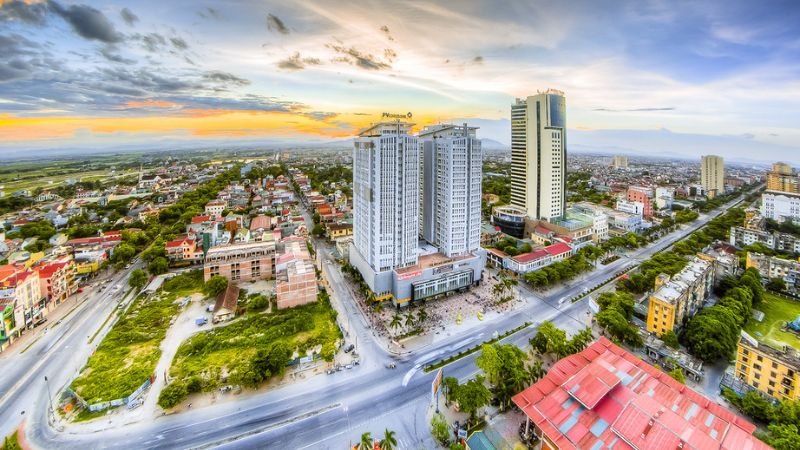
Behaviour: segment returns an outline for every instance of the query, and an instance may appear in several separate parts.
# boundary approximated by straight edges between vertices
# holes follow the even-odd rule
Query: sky
[[[711,2],[651,0],[611,1],[390,1],[140,0],[134,1],[0,0],[0,152],[30,154],[30,150],[165,145],[177,142],[205,142],[221,145],[238,142],[327,142],[352,137],[358,129],[380,119],[381,112],[412,113],[417,125],[466,121],[483,127],[478,135],[507,144],[510,140],[509,114],[512,101],[551,87],[566,92],[568,125],[575,148],[691,155],[714,153],[739,159],[800,159],[800,1],[738,0]]]

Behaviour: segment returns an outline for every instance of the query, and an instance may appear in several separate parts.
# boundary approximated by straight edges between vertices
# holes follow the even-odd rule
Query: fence
[[[126,405],[138,398],[142,393],[152,385],[153,376],[151,376],[131,394],[127,397],[99,403],[89,404],[76,392],[69,388],[65,388],[65,393],[75,399],[77,403],[89,411],[94,412],[103,411],[107,409]]]

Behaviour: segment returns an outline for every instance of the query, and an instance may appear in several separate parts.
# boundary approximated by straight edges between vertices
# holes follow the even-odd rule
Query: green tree
[[[168,261],[163,257],[157,257],[148,264],[148,271],[153,275],[159,275],[168,272]]]
[[[675,367],[674,369],[669,372],[668,371],[668,375],[674,379],[682,384],[685,384],[685,377],[683,371],[680,367]]]
[[[502,375],[504,362],[501,358],[498,351],[498,346],[495,344],[483,344],[481,347],[481,354],[477,357],[475,362],[477,367],[481,369],[487,377],[490,384],[498,384]]]
[[[174,381],[163,388],[159,395],[158,402],[159,406],[165,409],[171,408],[178,404],[186,398],[188,394],[187,386],[182,381]]]
[[[123,243],[118,246],[114,250],[111,260],[115,265],[115,267],[120,268],[129,262],[136,255],[136,250],[133,245],[127,243]]]
[[[461,410],[469,414],[471,419],[475,419],[478,410],[488,404],[491,398],[491,393],[485,386],[483,376],[477,374],[477,376],[458,388],[456,397]]]
[[[256,312],[265,310],[269,305],[269,299],[266,295],[260,294],[249,299],[247,303],[247,312]]]
[[[358,447],[359,450],[373,450],[373,445],[374,445],[372,437],[370,432],[366,432],[361,435],[360,441]]]
[[[742,412],[755,419],[761,422],[766,423],[771,421],[773,413],[773,408],[771,403],[756,391],[748,391],[741,399],[740,405]]]
[[[324,360],[329,363],[334,361],[336,350],[334,344],[331,342],[326,342],[322,347],[320,352],[320,356]]]
[[[402,317],[399,313],[395,313],[393,316],[391,321],[389,325],[391,329],[395,329],[402,326],[403,321]]]
[[[800,450],[800,431],[796,425],[792,424],[770,424],[768,427],[768,432],[764,440],[770,445],[777,450]]]
[[[313,226],[312,230],[312,234],[317,237],[321,237],[325,232],[325,230],[324,226],[319,223],[318,223]]]
[[[288,345],[284,341],[279,341],[271,344],[268,348],[259,349],[253,359],[252,363],[257,372],[262,375],[264,379],[277,375],[282,374],[290,360],[292,352]]]
[[[663,334],[661,338],[664,343],[669,347],[675,349],[679,348],[679,342],[678,337],[674,331],[670,330]]]
[[[541,354],[551,353],[556,354],[560,354],[567,343],[566,336],[566,332],[556,327],[549,321],[544,321],[539,327],[537,333],[528,343]]]
[[[144,270],[140,269],[136,269],[131,272],[128,282],[129,286],[138,292],[147,284],[147,275]]]
[[[431,432],[433,436],[440,444],[445,445],[450,441],[450,434],[449,427],[443,415],[439,413],[433,415],[431,422]]]
[[[685,333],[685,343],[690,352],[697,357],[705,361],[710,362],[730,357],[735,350],[740,331],[737,325],[737,320],[732,311],[724,306],[715,305],[702,310],[689,321]]]
[[[767,285],[767,289],[774,291],[781,292],[785,291],[787,287],[785,282],[783,278],[776,277],[770,279]]]
[[[379,442],[379,446],[381,450],[395,450],[397,447],[397,441],[396,434],[393,430],[385,429],[383,437]]]
[[[229,283],[228,279],[219,275],[212,275],[209,279],[205,284],[204,289],[206,294],[210,297],[215,297],[219,295],[224,292],[227,288]]]

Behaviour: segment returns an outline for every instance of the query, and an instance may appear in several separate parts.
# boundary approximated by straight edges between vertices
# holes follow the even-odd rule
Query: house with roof
[[[516,273],[522,274],[541,269],[554,263],[566,259],[574,253],[574,249],[566,243],[557,241],[551,245],[533,250],[530,252],[514,256],[508,256],[507,254],[503,260],[503,267]],[[494,252],[493,258],[498,258],[502,252]]]
[[[240,289],[234,282],[229,282],[226,290],[217,296],[212,315],[212,322],[215,323],[233,319],[236,315],[238,302],[239,293]]]
[[[526,416],[523,432],[527,435],[533,434],[539,439],[543,450],[612,449],[658,450],[662,449],[731,450],[766,450],[770,447],[753,436],[756,426],[633,355],[602,337],[581,352],[561,359],[536,383],[514,396],[512,400]]]

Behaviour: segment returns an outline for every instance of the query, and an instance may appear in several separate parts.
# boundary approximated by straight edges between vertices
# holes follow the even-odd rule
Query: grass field
[[[760,340],[773,346],[781,347],[785,344],[796,348],[800,348],[800,339],[797,334],[781,330],[785,322],[789,322],[800,316],[800,301],[787,299],[766,293],[763,303],[753,308],[764,312],[765,316],[763,321],[759,323],[752,318],[745,327],[745,331]]]
[[[306,351],[327,343],[335,343],[341,336],[335,320],[336,314],[326,299],[321,299],[314,303],[290,309],[266,313],[250,314],[226,326],[199,333],[181,344],[170,369],[170,375],[177,381],[186,381],[192,377],[199,377],[202,381],[202,390],[212,390],[222,385],[222,375],[227,374],[240,373],[246,371],[253,357],[259,349],[265,349],[275,342],[282,341],[301,356],[305,355]]]
[[[58,186],[68,179],[73,179],[81,181],[108,180],[111,176],[111,171],[107,169],[101,170],[52,170],[44,168],[25,173],[20,175],[20,179],[14,179],[17,177],[8,174],[0,175],[0,185],[5,192],[9,194],[17,190],[24,189],[34,190],[39,187],[45,188]],[[131,175],[136,175],[139,171],[131,170],[126,171],[117,171],[112,175],[116,178]]]
[[[200,291],[203,287],[201,270],[183,274],[165,282],[162,292],[152,299],[138,297],[122,318],[117,322],[92,355],[78,377],[72,382],[72,389],[90,404],[126,397],[141,385],[154,371],[161,354],[159,346],[165,335],[173,316],[178,312],[179,306],[175,303],[176,299]]]

